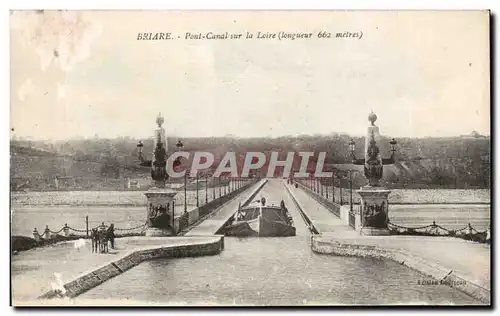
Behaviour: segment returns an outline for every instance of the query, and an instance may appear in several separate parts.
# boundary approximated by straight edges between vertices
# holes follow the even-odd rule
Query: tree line
[[[397,163],[393,166],[384,169],[384,183],[390,187],[439,187],[462,188],[472,187],[489,188],[491,180],[491,142],[490,137],[473,137],[421,138],[399,138],[396,154]],[[215,154],[215,167],[227,151],[242,153],[253,151],[266,152],[278,151],[283,153],[290,152],[327,152],[325,164],[332,166],[347,164],[351,162],[348,143],[351,139],[350,135],[341,134],[313,135],[285,136],[274,138],[201,137],[180,139],[184,145],[184,151],[207,151]],[[11,151],[21,155],[53,155],[70,157],[76,161],[97,163],[101,164],[100,174],[109,178],[118,177],[124,172],[129,176],[144,176],[148,171],[138,167],[136,146],[139,140],[127,137],[112,139],[83,139],[62,141],[51,143],[40,141],[11,141]],[[382,136],[379,146],[382,157],[390,157],[390,138]],[[363,157],[365,137],[352,137],[356,144],[356,157]],[[150,160],[153,150],[153,139],[144,140],[144,153]],[[167,138],[169,151],[174,151],[178,138]],[[364,182],[362,174],[357,173],[355,177],[356,184]]]

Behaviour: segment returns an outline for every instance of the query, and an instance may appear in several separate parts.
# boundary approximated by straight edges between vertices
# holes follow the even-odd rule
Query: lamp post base
[[[146,229],[145,235],[148,237],[161,237],[172,236],[173,234],[172,230],[170,229],[163,229],[151,227],[150,227]]]
[[[371,236],[385,236],[390,235],[390,233],[389,229],[385,228],[380,228],[366,227],[362,227],[360,231],[360,235]]]
[[[175,215],[174,208],[174,199],[176,192],[169,188],[161,188],[153,187],[145,193],[147,200],[147,220],[148,226],[145,235],[149,237],[162,237],[175,235],[175,232],[173,219]]]

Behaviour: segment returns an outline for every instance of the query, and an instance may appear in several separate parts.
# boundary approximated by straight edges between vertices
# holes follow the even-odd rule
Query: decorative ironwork
[[[432,224],[418,227],[407,227],[389,222],[388,227],[392,234],[401,235],[410,235],[433,236],[440,236],[455,237],[478,242],[487,243],[491,243],[491,238],[490,227],[485,231],[479,231],[473,227],[470,223],[464,227],[460,229],[448,229],[441,226],[437,224],[434,220]]]
[[[374,204],[368,205],[365,201],[363,209],[363,226],[377,228],[387,228],[387,220],[388,220],[385,201],[383,201],[380,205]]]
[[[375,113],[371,112],[368,118],[371,124],[368,128],[367,143],[365,155],[365,159],[357,159],[355,153],[355,143],[352,138],[348,143],[353,165],[364,165],[364,174],[368,181],[370,186],[378,186],[383,174],[383,165],[389,165],[394,163],[394,159],[397,143],[394,138],[390,140],[391,150],[391,154],[390,158],[386,159],[381,158],[380,149],[377,143],[378,132],[378,128],[375,124],[377,117]]]
[[[355,213],[353,212],[349,212],[349,223],[350,227],[351,227],[355,229]]]
[[[372,130],[370,135],[370,139],[367,151],[367,157],[366,162],[364,166],[364,172],[365,176],[368,180],[371,186],[376,186],[379,182],[383,175],[383,168],[382,161],[380,157],[380,152],[379,148],[376,143],[375,136],[373,130]]]
[[[171,215],[169,214],[170,208],[170,204],[162,205],[153,205],[151,202],[149,205],[148,222],[149,227],[161,228],[167,228],[171,227]]]
[[[143,149],[144,145],[141,140],[137,145],[139,162],[141,166],[149,166],[151,169],[151,177],[155,182],[155,186],[159,188],[165,188],[165,183],[169,177],[166,169],[167,159],[167,142],[164,129],[161,125],[164,123],[164,119],[160,112],[156,120],[158,127],[155,132],[155,145],[153,153],[153,160],[145,160],[143,156]]]

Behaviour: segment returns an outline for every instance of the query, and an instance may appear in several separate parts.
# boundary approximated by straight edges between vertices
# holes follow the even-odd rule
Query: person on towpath
[[[110,225],[107,230],[107,237],[111,244],[111,248],[114,249],[115,249],[115,245],[114,240],[115,242],[114,224],[110,224]]]

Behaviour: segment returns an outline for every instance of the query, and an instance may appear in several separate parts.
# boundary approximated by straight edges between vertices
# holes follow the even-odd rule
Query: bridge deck
[[[315,200],[300,188],[287,184],[284,185],[288,185],[292,193],[296,198],[311,221],[319,231],[320,233],[325,234],[335,232],[342,232],[351,233],[354,237],[355,231],[350,226],[346,225],[334,214],[325,207]]]

